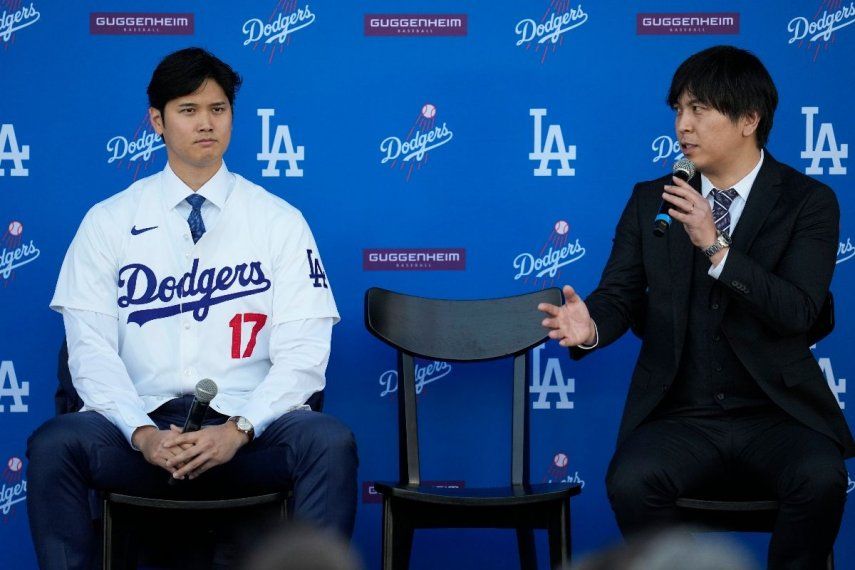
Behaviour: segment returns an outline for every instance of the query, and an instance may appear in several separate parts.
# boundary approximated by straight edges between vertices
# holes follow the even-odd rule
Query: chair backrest
[[[512,297],[481,300],[448,300],[417,297],[372,287],[365,294],[365,323],[368,330],[380,339],[398,350],[398,386],[399,470],[401,482],[417,485],[420,479],[414,357],[453,361],[478,361],[509,357],[514,357],[514,380],[512,414],[511,483],[517,485],[528,483],[529,393],[528,381],[529,367],[528,351],[548,339],[547,330],[540,324],[545,315],[536,309],[541,302],[561,305],[564,299],[558,287]]]

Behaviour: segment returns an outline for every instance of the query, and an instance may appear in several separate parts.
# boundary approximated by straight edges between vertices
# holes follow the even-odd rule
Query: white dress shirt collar
[[[224,160],[217,172],[201,187],[195,193],[202,196],[219,209],[222,210],[232,190],[234,178],[227,168]],[[190,195],[195,192],[178,177],[168,163],[164,169],[162,178],[163,182],[162,186],[165,203],[168,209],[174,208],[183,202]]]
[[[755,166],[748,174],[731,187],[736,190],[738,195],[746,202],[754,182],[762,166],[764,159],[764,152],[761,148],[760,158],[758,162]],[[701,193],[706,199],[714,188],[711,181],[705,175],[701,174]],[[727,188],[720,188],[717,190],[727,190]]]

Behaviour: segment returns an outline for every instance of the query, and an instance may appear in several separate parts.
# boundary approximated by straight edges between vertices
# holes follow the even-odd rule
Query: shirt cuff
[[[595,332],[595,337],[593,345],[589,345],[581,344],[575,346],[578,348],[584,350],[589,350],[593,349],[597,347],[599,342],[599,337],[596,322],[592,320],[594,326]]]
[[[721,260],[717,265],[710,267],[707,274],[715,279],[719,279],[725,265],[725,263],[729,254],[729,248],[726,248],[724,254]]]

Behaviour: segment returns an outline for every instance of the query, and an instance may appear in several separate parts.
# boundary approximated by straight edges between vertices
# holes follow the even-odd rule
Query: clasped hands
[[[177,479],[194,479],[212,467],[226,463],[233,458],[238,449],[250,441],[248,436],[240,431],[230,422],[218,425],[205,427],[197,431],[185,433],[177,426],[171,424],[169,430],[160,430],[152,426],[144,426],[136,430],[133,435],[133,443],[141,451],[148,462],[164,469]]]

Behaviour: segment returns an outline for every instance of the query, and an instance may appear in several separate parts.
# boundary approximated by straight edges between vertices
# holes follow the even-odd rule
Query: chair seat
[[[288,498],[288,494],[283,492],[245,497],[201,500],[185,499],[179,500],[133,496],[117,493],[106,493],[104,497],[106,501],[116,504],[162,509],[197,510],[218,510],[250,507],[265,504],[282,503]]]
[[[499,506],[526,505],[554,501],[560,501],[581,493],[581,485],[576,483],[561,483],[539,484],[524,486],[513,486],[470,488],[442,488],[425,485],[405,485],[388,482],[378,482],[373,485],[377,491],[385,496],[416,502],[447,505]]]

